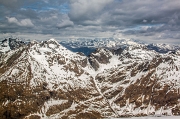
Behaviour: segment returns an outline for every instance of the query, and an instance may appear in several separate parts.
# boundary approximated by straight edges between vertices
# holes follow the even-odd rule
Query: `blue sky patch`
[[[36,11],[46,11],[53,10],[57,10],[64,14],[69,12],[70,11],[69,4],[67,2],[60,5],[56,4],[58,5],[54,4],[52,4],[44,2],[35,2],[35,3],[27,5],[22,7],[21,9],[30,9]]]

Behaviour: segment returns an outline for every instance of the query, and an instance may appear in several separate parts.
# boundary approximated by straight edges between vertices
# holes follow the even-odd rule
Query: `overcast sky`
[[[149,42],[177,43],[180,43],[180,0],[0,0],[0,38],[11,36],[34,40],[46,40],[50,38],[54,38],[58,40],[62,40],[72,38],[85,37],[89,38],[100,37],[106,38],[111,37],[120,38],[137,39]]]

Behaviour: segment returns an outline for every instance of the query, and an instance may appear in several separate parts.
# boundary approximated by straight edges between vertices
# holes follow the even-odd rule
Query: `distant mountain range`
[[[180,115],[180,51],[178,46],[174,46],[161,44],[146,44],[131,40],[109,39],[79,40],[73,40],[60,43],[53,39],[39,42],[34,41],[27,43],[12,38],[3,40],[0,44],[0,115],[0,119],[65,119],[69,118],[84,119],[111,118],[136,116],[157,115]],[[82,50],[83,53],[77,51]],[[82,48],[88,48],[85,50]]]
[[[148,49],[153,50],[160,53],[166,53],[170,51],[172,51],[172,52],[177,50],[180,49],[180,45],[161,44],[148,44],[137,40],[127,39],[108,38],[100,38],[90,39],[80,38],[78,39],[68,39],[70,40],[60,42],[60,44],[72,51],[75,52],[82,52],[86,55],[89,55],[93,50],[94,52],[96,48],[100,48],[115,49],[121,48],[125,49],[126,47],[140,45],[145,45]]]

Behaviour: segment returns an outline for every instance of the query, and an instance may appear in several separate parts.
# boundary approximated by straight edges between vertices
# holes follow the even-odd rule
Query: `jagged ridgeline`
[[[148,48],[147,45],[137,43],[123,48],[116,48],[115,50],[103,48],[98,48],[88,56],[84,55],[83,53],[73,52],[61,45],[56,40],[52,39],[47,41],[26,43],[12,39],[7,39],[1,42],[0,49],[0,119],[39,119],[44,118],[65,119],[69,118],[86,119],[91,119],[117,117],[156,115],[180,115],[180,51],[178,50],[162,54]]]

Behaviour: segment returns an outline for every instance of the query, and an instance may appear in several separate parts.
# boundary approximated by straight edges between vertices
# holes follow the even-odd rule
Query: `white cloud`
[[[34,25],[31,21],[30,19],[23,19],[18,21],[15,17],[6,17],[9,23],[13,23],[19,26],[30,27],[34,26]]]
[[[148,21],[144,19],[143,22],[146,23]]]

